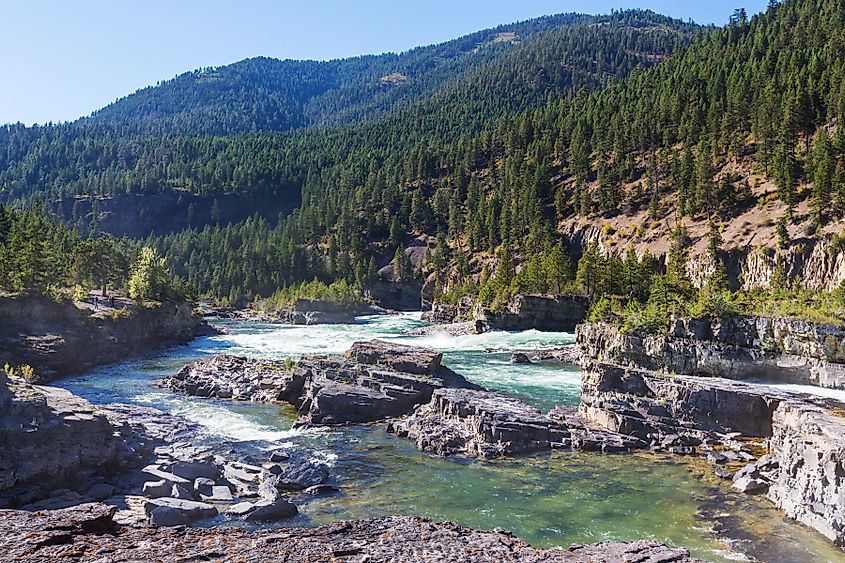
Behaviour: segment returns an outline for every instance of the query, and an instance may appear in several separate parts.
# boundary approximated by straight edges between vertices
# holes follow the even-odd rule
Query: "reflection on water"
[[[305,502],[293,525],[317,525],[340,519],[415,514],[481,529],[504,528],[539,547],[567,546],[571,543],[648,538],[690,548],[695,555],[714,562],[745,558],[731,548],[758,554],[763,561],[833,561],[842,556],[816,535],[788,522],[764,500],[737,496],[711,474],[713,469],[697,461],[692,470],[678,459],[639,455],[604,455],[562,452],[494,462],[473,462],[432,457],[417,451],[409,441],[386,434],[382,425],[363,425],[326,430],[290,431],[296,414],[287,406],[235,403],[184,397],[154,386],[154,380],[177,371],[187,361],[221,353],[280,358],[316,353],[341,353],[357,340],[380,338],[442,349],[445,364],[477,383],[518,397],[546,411],[559,403],[578,404],[580,374],[577,368],[551,364],[510,365],[508,349],[538,350],[574,342],[572,334],[529,331],[518,333],[495,332],[454,337],[446,334],[403,336],[403,330],[424,325],[417,313],[363,318],[357,325],[285,326],[225,321],[218,323],[230,333],[207,338],[139,360],[102,368],[62,384],[93,402],[130,402],[151,406],[191,419],[207,430],[197,441],[240,442],[260,449],[281,445],[307,449],[315,459],[332,467],[332,478],[343,493]],[[487,349],[505,350],[488,354]]]

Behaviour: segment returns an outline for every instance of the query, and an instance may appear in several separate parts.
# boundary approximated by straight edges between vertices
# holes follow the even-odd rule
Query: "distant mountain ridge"
[[[220,67],[195,70],[133,93],[93,113],[91,119],[99,123],[144,125],[173,133],[222,135],[288,130],[312,126],[340,126],[380,115],[425,98],[454,79],[485,65],[522,46],[525,42],[545,33],[576,25],[595,25],[611,23],[612,17],[569,13],[538,18],[484,30],[444,43],[416,48],[399,54],[390,53],[324,61],[291,60],[257,57]],[[626,25],[675,27],[687,33],[695,27],[648,12],[639,12],[635,21],[625,21]]]

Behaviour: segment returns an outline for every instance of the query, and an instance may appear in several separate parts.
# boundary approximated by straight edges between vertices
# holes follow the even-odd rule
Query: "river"
[[[558,404],[578,404],[580,373],[576,367],[559,364],[510,365],[510,349],[537,350],[574,342],[573,334],[530,331],[460,336],[445,335],[405,336],[402,331],[424,325],[417,312],[397,315],[361,317],[356,325],[287,326],[233,321],[214,322],[227,334],[196,339],[191,344],[160,351],[142,358],[102,368],[62,382],[62,386],[96,403],[123,402],[152,406],[197,422],[206,430],[196,441],[235,444],[262,456],[262,450],[281,446],[306,449],[314,459],[331,467],[332,479],[342,493],[301,503],[301,514],[284,525],[318,525],[341,519],[415,514],[481,529],[504,528],[536,546],[544,548],[607,540],[652,539],[690,549],[694,555],[710,561],[734,561],[754,558],[765,561],[840,561],[843,555],[813,533],[785,520],[766,500],[734,494],[704,461],[646,454],[618,455],[560,452],[489,462],[437,458],[417,451],[409,441],[386,434],[383,424],[300,431],[290,429],[296,414],[289,407],[225,402],[177,395],[154,385],[155,380],[174,372],[189,361],[222,353],[271,358],[295,358],[308,353],[343,353],[354,341],[379,338],[443,350],[445,364],[474,382],[521,399],[546,411]],[[214,524],[235,525],[221,518]]]

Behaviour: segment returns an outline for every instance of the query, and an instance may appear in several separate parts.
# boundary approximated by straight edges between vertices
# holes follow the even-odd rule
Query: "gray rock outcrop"
[[[124,443],[107,417],[88,402],[61,389],[28,385],[22,382],[11,382],[11,389],[5,384],[0,384],[9,393],[5,395],[5,407],[0,413],[0,506],[16,506],[44,498],[51,489],[65,489],[76,484],[83,484],[95,476],[116,470],[125,462],[127,454]]]
[[[220,355],[208,360],[201,360],[185,366],[174,375],[162,381],[163,385],[174,391],[196,396],[256,402],[273,402],[283,400],[289,396],[295,396],[299,392],[290,388],[293,379],[290,366],[281,361],[260,360],[228,355]]]
[[[187,365],[175,375],[162,381],[164,386],[190,394],[225,399],[273,402],[282,401],[292,403],[299,412],[298,426],[311,424],[324,425],[369,422],[409,414],[416,405],[428,402],[434,390],[446,387],[479,388],[442,364],[442,353],[433,350],[374,340],[367,342],[356,342],[346,354],[338,356],[302,358],[292,369],[283,362],[250,359],[230,356],[221,356]]]
[[[166,303],[158,307],[130,308],[113,315],[103,310],[95,314],[78,308],[69,300],[58,302],[49,298],[35,295],[0,296],[0,348],[4,353],[3,361],[15,366],[27,364],[32,367],[42,383],[82,372],[93,367],[123,360],[143,350],[176,342],[186,342],[191,340],[203,323],[202,318],[194,314],[191,303]]]
[[[750,494],[764,494],[788,516],[818,531],[837,545],[845,544],[845,419],[838,415],[839,407],[819,398],[777,390],[766,386],[712,377],[674,375],[592,361],[582,381],[582,402],[579,412],[587,422],[611,431],[636,437],[654,448],[678,453],[705,454],[715,463],[755,461],[756,455],[743,448],[729,449],[742,440],[754,439],[769,452],[734,475],[734,489]],[[713,451],[716,446],[723,447],[721,452]]]
[[[502,306],[494,310],[484,306],[469,298],[464,298],[458,304],[442,303],[434,303],[430,311],[424,313],[423,318],[438,323],[480,322],[486,329],[511,330],[531,330],[573,332],[578,324],[585,320],[590,301],[582,296],[564,295],[519,295],[515,296]]]
[[[405,415],[411,412],[415,406],[429,402],[435,390],[448,387],[479,388],[461,376],[441,365],[442,354],[435,351],[375,340],[368,342],[357,342],[343,357],[317,358],[302,358],[294,369],[294,379],[303,381],[303,392],[297,401],[299,416],[297,425],[318,424],[338,424],[368,422]]]

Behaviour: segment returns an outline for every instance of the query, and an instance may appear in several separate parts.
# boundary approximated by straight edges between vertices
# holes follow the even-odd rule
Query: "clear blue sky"
[[[71,120],[89,113],[135,90],[198,67],[217,66],[260,55],[298,59],[327,59],[400,50],[440,42],[495,25],[561,12],[607,13],[612,9],[642,7],[685,20],[723,25],[735,7],[744,6],[750,15],[764,9],[767,0],[711,0],[707,2],[656,0],[425,0],[300,0],[294,1],[244,0],[0,0],[4,24],[0,33],[0,123],[20,121],[27,124]]]

